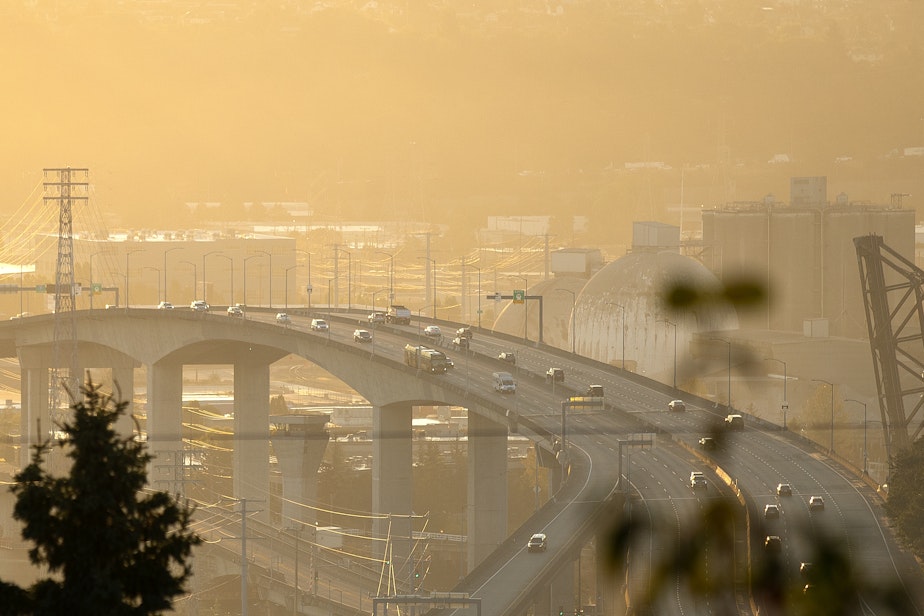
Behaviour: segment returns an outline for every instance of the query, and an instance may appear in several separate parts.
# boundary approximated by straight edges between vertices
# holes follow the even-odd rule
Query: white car
[[[158,304],[158,309],[171,310],[175,309],[174,305],[171,302],[163,301]]]
[[[811,496],[808,502],[808,507],[810,512],[819,511],[823,511],[825,507],[823,497],[819,496]]]
[[[438,338],[442,336],[440,327],[436,325],[428,325],[424,330],[424,335],[428,337],[434,338]]]
[[[672,400],[668,405],[669,411],[686,411],[685,403],[681,400]]]
[[[276,313],[275,319],[276,323],[281,324],[288,325],[291,323],[291,319],[288,314],[284,312]]]
[[[371,333],[367,330],[363,329],[356,329],[353,334],[353,338],[354,342],[363,343],[367,343],[372,342],[373,338]]]
[[[528,542],[528,552],[542,552],[546,551],[547,541],[547,536],[542,533],[537,533],[532,535]]]
[[[310,326],[311,331],[329,331],[329,327],[327,322],[323,319],[312,319]]]
[[[190,305],[191,310],[198,312],[209,312],[210,308],[209,304],[203,300],[194,300]]]
[[[779,518],[781,512],[779,506],[775,504],[766,504],[764,510],[764,515],[765,519],[772,519]]]
[[[369,314],[368,319],[369,323],[374,324],[378,324],[385,323],[386,319],[385,317],[385,313],[381,312],[374,312]]]
[[[227,309],[227,315],[231,317],[236,317],[243,318],[244,314],[243,309],[239,306],[229,306]]]

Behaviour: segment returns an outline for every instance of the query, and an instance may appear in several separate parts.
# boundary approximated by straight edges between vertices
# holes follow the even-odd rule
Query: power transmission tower
[[[76,201],[86,202],[88,198],[88,169],[73,169],[69,168],[44,168],[44,203],[57,205],[59,209],[59,225],[54,298],[55,325],[54,329],[53,360],[49,385],[49,408],[53,427],[61,413],[61,384],[65,385],[72,395],[77,396],[79,388],[77,353],[76,322],[72,204]]]

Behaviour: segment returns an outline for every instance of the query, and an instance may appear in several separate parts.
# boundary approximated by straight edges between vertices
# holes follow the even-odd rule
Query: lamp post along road
[[[247,275],[247,263],[250,259],[257,258],[263,255],[258,254],[254,254],[243,258],[243,297],[242,301],[246,309],[247,303],[246,289]]]
[[[129,286],[130,277],[129,274],[130,267],[130,263],[129,259],[130,255],[141,251],[141,249],[135,249],[126,252],[126,260],[125,283],[125,310],[127,311],[130,305]]]
[[[572,306],[570,322],[571,338],[571,350],[572,354],[575,354],[575,315],[576,297],[576,293],[568,289],[560,288],[556,288],[557,291],[565,292],[571,294],[572,300]]]
[[[285,269],[285,312],[288,313],[288,287],[289,271],[297,268],[297,264],[286,268]]]
[[[781,405],[781,410],[783,414],[783,429],[787,430],[787,413],[788,409],[787,386],[787,366],[786,361],[775,358],[765,358],[766,361],[775,361],[781,363],[783,367],[783,399]]]
[[[389,281],[389,302],[394,303],[395,296],[394,289],[394,279],[395,271],[394,254],[381,251],[376,251],[376,254],[382,254],[388,256],[390,260]]]
[[[179,246],[175,246],[167,249],[164,252],[163,280],[164,281],[162,301],[167,301],[168,287],[168,271],[167,254],[175,250],[179,250],[183,247]]]
[[[198,283],[198,279],[197,274],[198,268],[197,264],[190,261],[186,261],[184,260],[179,263],[184,263],[192,266],[193,270],[194,278],[194,283],[192,287],[193,291],[193,296],[191,301],[196,299],[196,291]]]
[[[672,386],[675,390],[677,386],[677,324],[667,319],[661,319],[660,321],[673,327],[674,334],[673,347],[673,373]]]
[[[220,251],[210,251],[203,254],[202,259],[202,269],[203,273],[202,280],[203,287],[202,288],[203,291],[202,300],[207,303],[207,294],[206,259],[209,256],[213,254],[220,254]]]
[[[709,340],[722,342],[728,345],[727,381],[727,407],[730,412],[733,409],[731,395],[731,378],[732,356],[732,341],[719,338],[712,338]]]
[[[862,453],[863,465],[863,472],[864,476],[868,475],[868,461],[867,438],[867,403],[854,399],[845,399],[845,402],[854,402],[862,405],[864,410],[863,431],[863,449]]]
[[[829,453],[833,455],[835,451],[834,444],[834,386],[831,382],[821,379],[812,379],[812,381],[827,384],[831,390],[831,399],[830,408],[831,412],[830,427],[830,438]]]

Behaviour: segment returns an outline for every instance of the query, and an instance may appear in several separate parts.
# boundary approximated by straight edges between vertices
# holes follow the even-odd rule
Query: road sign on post
[[[493,300],[497,302],[499,302],[502,300],[502,296],[501,293],[497,292],[495,292],[493,296]]]
[[[525,299],[525,290],[519,289],[515,289],[513,292],[513,304],[520,304],[524,303]]]

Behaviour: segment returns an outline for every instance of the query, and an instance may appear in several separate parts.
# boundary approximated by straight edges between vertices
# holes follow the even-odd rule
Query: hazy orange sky
[[[351,215],[382,216],[381,204],[403,200],[468,198],[477,195],[518,195],[523,210],[538,214],[569,202],[583,208],[630,197],[615,189],[601,192],[599,173],[628,161],[659,160],[675,166],[716,163],[720,146],[727,144],[734,164],[764,164],[775,153],[789,153],[800,165],[770,180],[755,181],[749,199],[771,191],[786,195],[786,176],[834,174],[833,159],[845,155],[872,162],[894,148],[924,145],[924,54],[918,33],[924,30],[920,3],[868,2],[847,16],[808,12],[787,17],[729,3],[710,12],[698,4],[683,12],[622,15],[597,3],[575,4],[560,18],[506,10],[523,3],[495,1],[495,18],[427,8],[401,15],[361,12],[348,6],[308,15],[270,9],[204,24],[142,21],[138,13],[110,14],[113,2],[86,0],[82,7],[49,19],[37,10],[9,10],[0,24],[3,93],[1,121],[0,210],[11,211],[41,179],[41,168],[67,165],[90,167],[98,206],[119,215],[125,224],[170,224],[185,201],[310,201],[326,213],[355,201]],[[851,171],[856,198],[876,199],[880,187],[859,194],[883,172],[862,167]],[[523,170],[545,173],[543,184],[524,187]],[[875,64],[855,59],[863,49],[882,56]],[[725,171],[712,173],[708,181],[728,182]],[[884,22],[885,9],[901,11]]]

